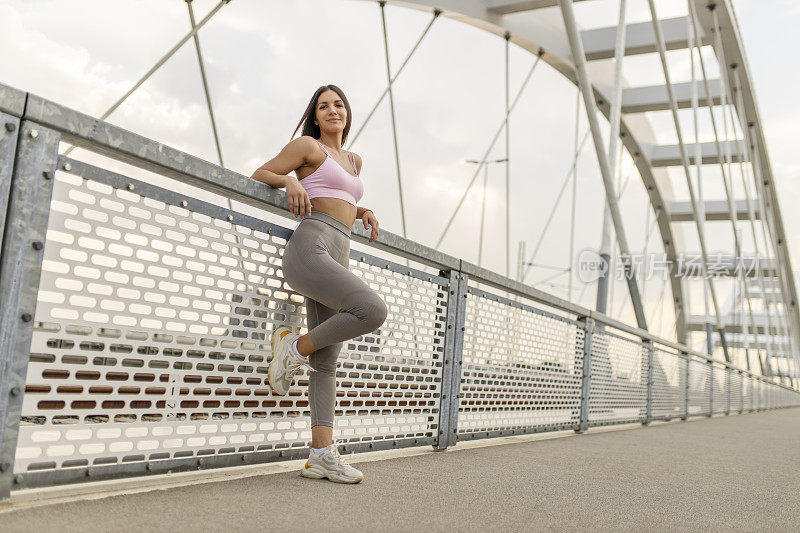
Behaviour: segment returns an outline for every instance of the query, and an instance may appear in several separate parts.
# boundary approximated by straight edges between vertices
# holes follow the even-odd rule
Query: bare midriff
[[[357,207],[346,201],[338,198],[322,197],[317,197],[310,200],[312,205],[312,211],[319,211],[332,216],[342,222],[348,227],[352,228],[356,218],[357,212]]]

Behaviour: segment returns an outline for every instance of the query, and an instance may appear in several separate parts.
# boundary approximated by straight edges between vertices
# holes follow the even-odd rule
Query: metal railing
[[[303,299],[283,279],[280,256],[291,232],[284,192],[36,96],[0,85],[0,182],[8,200],[2,203],[3,231],[0,261],[0,299],[4,311],[0,328],[0,498],[16,488],[298,458],[306,454],[310,436],[305,380],[286,397],[272,396],[266,378],[269,333],[277,323],[303,330]],[[424,445],[444,449],[466,439],[617,424],[738,413],[800,404],[796,391],[556,297],[385,231],[370,246],[367,231],[355,224],[349,268],[382,296],[389,308],[388,320],[376,331],[345,342],[339,361],[335,436],[352,452]],[[137,178],[58,154],[63,142],[170,179]],[[210,191],[243,204],[236,212],[197,193]]]

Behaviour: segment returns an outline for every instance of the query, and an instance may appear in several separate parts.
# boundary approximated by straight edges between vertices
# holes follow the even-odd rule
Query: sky
[[[375,2],[358,0],[232,0],[199,32],[226,167],[248,176],[287,144],[314,89],[331,82],[345,90],[353,110],[352,138],[387,85],[379,6]],[[484,175],[467,159],[482,159],[504,118],[505,40],[486,32],[443,17],[436,21],[393,87],[407,238],[435,247],[471,180],[475,180],[439,249],[478,264]],[[95,0],[0,0],[0,81],[98,117],[191,28],[184,0],[140,0],[132,3]],[[519,241],[525,241],[526,258],[537,264],[525,281],[560,297],[570,297],[570,284],[563,270],[582,248],[599,248],[604,193],[591,139],[577,160],[575,182],[568,182],[576,133],[576,87],[542,61],[533,72],[510,117],[510,275],[516,277]],[[800,112],[795,95],[799,77],[790,48],[777,46],[774,35],[791,34],[800,22],[800,4],[793,0],[734,0],[769,148],[794,269],[800,266],[800,217],[792,207],[800,201],[800,168],[793,139]],[[218,162],[194,48],[190,41],[108,118],[109,122],[212,162]],[[382,229],[403,235],[390,112],[386,98],[351,149],[362,156],[365,194],[360,203],[374,210]],[[481,265],[504,275],[506,198],[504,164],[489,166]],[[632,251],[661,252],[657,230],[647,235],[653,221],[641,183],[626,154],[618,177],[626,184],[620,203]],[[432,14],[390,4],[386,8],[390,63],[394,73],[429,22]],[[672,338],[674,315],[662,279],[644,281],[642,289],[651,330]],[[579,23],[587,28],[616,24],[618,1],[599,0],[575,4]],[[626,58],[624,73],[630,85],[645,85],[663,80],[655,56]],[[509,49],[510,93],[513,101],[535,61],[532,55],[512,44]],[[624,283],[615,283],[609,314],[634,324]],[[651,114],[658,142],[672,143],[676,137],[669,114]],[[730,228],[708,225],[710,250],[731,250]],[[595,288],[573,276],[571,299],[593,308]],[[687,53],[668,53],[675,81],[685,81],[690,71]],[[630,22],[650,20],[646,0],[628,0]],[[657,2],[661,18],[684,14],[679,1]],[[216,0],[193,0],[197,21],[216,5]],[[487,158],[505,158],[505,139],[501,134]],[[682,174],[672,174],[676,195],[688,197]],[[722,187],[710,179],[706,198],[721,198]],[[105,165],[138,177],[148,174],[118,163]],[[684,228],[688,248],[697,247],[692,224]],[[78,149],[70,155],[92,162],[102,159]],[[578,116],[579,138],[587,129],[585,115]],[[723,300],[730,291],[724,281],[718,287]],[[705,120],[701,135],[707,139],[710,121]]]

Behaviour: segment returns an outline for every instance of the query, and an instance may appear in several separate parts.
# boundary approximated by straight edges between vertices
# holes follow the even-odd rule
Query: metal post
[[[690,359],[687,353],[681,353],[681,356],[685,358],[686,362],[685,375],[684,398],[684,415],[680,418],[684,421],[688,420],[689,412],[689,403],[690,381],[689,383],[690,375]]]
[[[18,132],[20,121],[18,117],[0,112],[0,243],[2,242],[5,226],[6,215],[8,204],[8,199],[17,146]]]
[[[482,267],[482,257],[483,239],[485,223],[485,207],[487,190],[488,174],[488,167],[490,163],[495,163],[508,162],[507,158],[488,161],[484,160],[474,160],[470,159],[465,161],[468,163],[480,164],[484,169],[484,174],[482,198],[481,220],[480,224],[478,260],[478,265]]]
[[[577,192],[577,178],[578,170],[577,164],[572,166],[572,199],[570,217],[569,246],[569,254],[567,259],[568,271],[568,301],[572,301],[572,280],[574,276],[573,264],[576,202]],[[575,117],[574,140],[573,148],[574,152],[578,152],[578,145],[580,118],[580,101],[581,95],[579,89],[576,95],[576,110]]]
[[[705,222],[705,204],[703,199],[702,178],[702,161],[699,131],[698,108],[699,104],[698,95],[694,51],[696,39],[694,28],[691,17],[687,17],[688,25],[687,31],[690,56],[691,84],[691,97],[693,116],[695,151],[695,163],[698,203],[698,225],[703,226]],[[704,314],[706,341],[706,351],[709,356],[713,355],[712,325],[709,319],[709,294],[708,287],[709,281],[704,280],[703,285]],[[687,0],[690,4],[693,0]]]
[[[510,166],[509,162],[510,156],[510,140],[509,121],[505,121],[505,153],[506,165],[505,164],[506,205],[506,277],[510,277]],[[510,84],[509,79],[510,71],[509,58],[510,32],[505,32],[505,111],[506,115],[510,113],[509,102],[509,98]]]
[[[744,411],[744,394],[745,374],[741,371],[739,371],[740,381],[740,408],[738,412],[741,415]]]
[[[620,4],[615,47],[615,63],[614,86],[610,120],[611,132],[609,136],[609,164],[613,174],[618,167],[621,169],[621,163],[617,157],[617,146],[619,135],[622,98],[622,69],[624,57],[626,34],[626,0],[621,0]],[[601,238],[600,255],[605,264],[610,266],[598,279],[596,302],[596,311],[605,314],[608,302],[609,280],[612,274],[610,267],[611,241],[611,215],[607,204],[604,204]]]
[[[726,367],[726,386],[727,396],[726,413],[725,411],[726,416],[730,416],[731,396],[731,369],[728,367]]]
[[[714,404],[714,366],[712,360],[708,360],[709,368],[709,388],[710,390],[709,394],[710,398],[709,407],[709,411],[708,416],[711,417],[713,416]]]
[[[456,445],[457,429],[457,419],[460,393],[461,373],[463,358],[463,342],[465,327],[466,302],[468,279],[467,275],[455,270],[439,273],[443,276],[449,276],[445,340],[440,399],[440,412],[437,439],[434,449],[438,451],[445,450],[448,446]]]
[[[487,188],[488,176],[488,165],[484,165],[484,176],[482,196],[481,222],[480,225],[479,249],[478,258],[478,265],[482,267],[482,255],[483,239],[485,216],[485,208]]]
[[[752,384],[752,380],[749,374],[748,375],[743,376],[743,383],[742,387],[743,391],[743,397],[745,394],[745,387],[750,387],[750,393],[749,398],[750,404],[747,409],[748,412],[752,412],[753,405],[752,392],[753,389]],[[743,410],[744,408],[744,402],[743,404]]]
[[[9,497],[13,479],[13,470],[35,313],[47,224],[60,138],[60,134],[24,120],[18,130],[14,167],[11,179],[0,267],[0,308],[4,310],[0,322],[0,500]]]
[[[761,379],[753,379],[753,412],[757,413],[760,409],[761,405],[761,385],[757,385],[757,383],[761,383]]]
[[[589,317],[580,317],[578,321],[584,323],[584,331],[583,358],[581,382],[580,414],[578,427],[574,431],[577,433],[584,433],[588,428],[588,422],[590,395],[591,368],[591,360],[593,337],[595,326],[595,320]]]
[[[647,350],[647,384],[646,407],[645,417],[642,423],[644,425],[649,425],[652,420],[653,394],[653,362],[655,349],[651,340],[643,340]]]

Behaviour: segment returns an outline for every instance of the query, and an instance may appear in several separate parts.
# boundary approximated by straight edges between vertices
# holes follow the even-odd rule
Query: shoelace
[[[317,372],[314,368],[310,366],[309,360],[301,361],[297,357],[290,354],[286,366],[287,377],[291,378],[303,367],[307,368],[308,372]]]
[[[333,448],[332,453],[333,455],[341,465],[349,467],[351,466],[339,452],[338,449],[339,446],[342,445],[342,441],[333,441]]]

